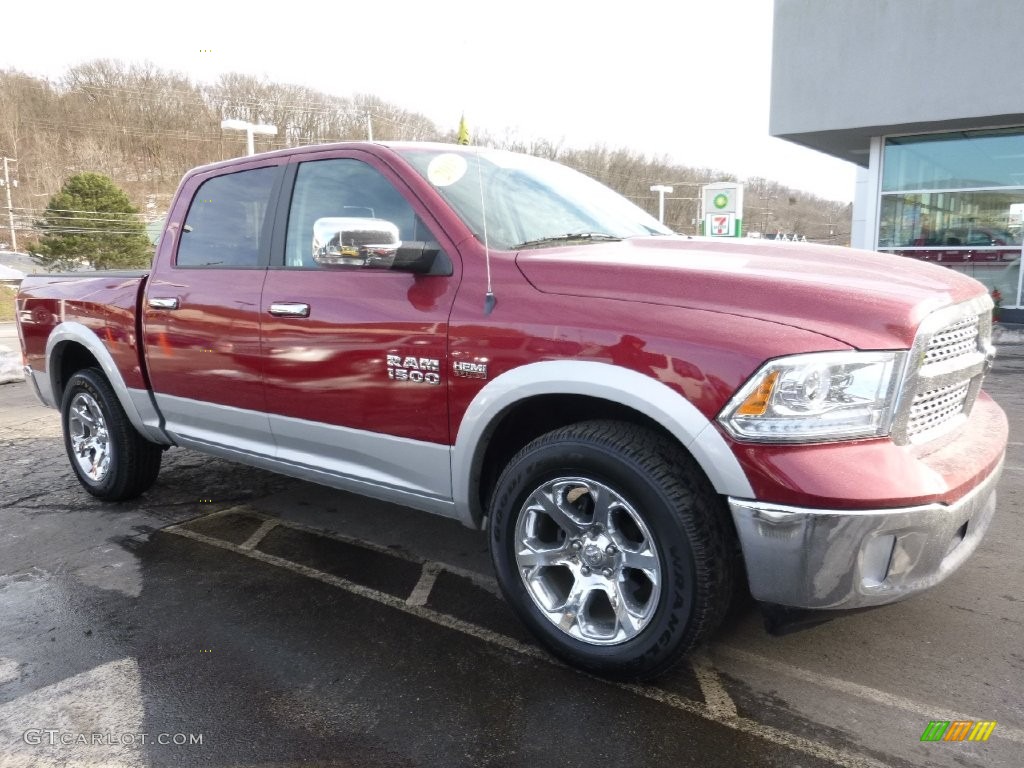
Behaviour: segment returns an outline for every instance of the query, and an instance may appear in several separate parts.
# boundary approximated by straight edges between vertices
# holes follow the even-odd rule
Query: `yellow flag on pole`
[[[459,128],[458,126],[457,143],[460,145],[468,145],[471,143],[469,130],[465,120],[464,113],[460,119]]]

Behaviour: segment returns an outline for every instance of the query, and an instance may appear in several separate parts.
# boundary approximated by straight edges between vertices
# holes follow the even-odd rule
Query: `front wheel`
[[[98,369],[90,368],[75,372],[66,386],[61,404],[62,424],[66,450],[77,479],[90,494],[107,501],[122,501],[136,497],[152,486],[159,472],[162,455],[162,448],[146,440],[135,430],[108,381]]]
[[[498,481],[490,509],[491,553],[502,591],[514,610],[544,645],[563,660],[593,672],[618,679],[647,679],[663,673],[714,630],[727,609],[732,587],[729,536],[719,498],[680,448],[669,440],[633,424],[608,421],[592,421],[564,427],[534,440],[514,457]]]

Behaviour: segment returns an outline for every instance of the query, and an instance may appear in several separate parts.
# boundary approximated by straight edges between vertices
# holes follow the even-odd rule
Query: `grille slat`
[[[933,336],[926,349],[924,364],[939,362],[969,354],[978,349],[979,324],[979,317],[973,317],[952,325]]]
[[[976,365],[977,357],[975,353],[987,347],[988,324],[983,322],[980,313],[965,317],[961,317],[921,340],[925,342],[918,374],[926,372],[933,366],[940,363],[944,381],[942,386],[923,389],[929,385],[927,376],[913,375],[909,393],[910,401],[905,410],[905,438],[916,440],[928,440],[931,432],[970,410],[977,387],[972,387],[975,381],[970,372],[971,367]],[[963,376],[957,380],[957,362],[963,358]]]
[[[963,409],[968,393],[970,381],[935,389],[915,395],[912,401],[908,426],[908,435],[913,436],[939,426],[960,413]]]

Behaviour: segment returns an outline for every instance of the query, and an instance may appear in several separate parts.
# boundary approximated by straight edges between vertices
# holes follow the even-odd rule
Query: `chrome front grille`
[[[975,316],[958,322],[933,336],[926,349],[924,363],[925,365],[970,354],[978,349],[979,323],[979,318]]]
[[[912,439],[919,434],[938,427],[963,412],[969,389],[969,382],[950,385],[914,395],[911,403],[910,414],[907,429],[908,436]]]
[[[919,329],[911,353],[893,428],[893,439],[900,444],[926,442],[953,428],[967,418],[980,390],[983,377],[992,354],[991,339],[991,300],[985,294],[973,300],[937,311],[926,318]]]

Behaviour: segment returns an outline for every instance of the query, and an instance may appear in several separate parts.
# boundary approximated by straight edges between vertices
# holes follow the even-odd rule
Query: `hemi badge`
[[[475,378],[485,379],[488,375],[488,366],[486,362],[481,363],[465,361],[455,361],[453,364],[453,373],[456,377]]]

